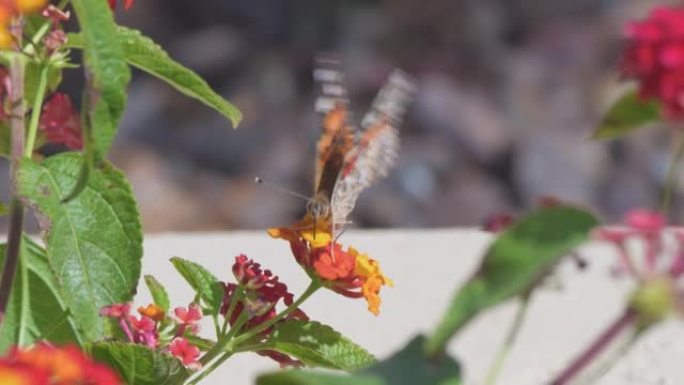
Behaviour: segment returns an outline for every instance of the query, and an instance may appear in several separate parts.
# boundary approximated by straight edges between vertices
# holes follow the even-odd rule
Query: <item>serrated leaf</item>
[[[434,358],[428,358],[424,353],[423,347],[425,341],[424,337],[420,336],[410,341],[408,345],[389,358],[369,368],[350,375],[340,375],[300,370],[295,370],[263,375],[257,379],[257,385],[458,385],[462,383],[460,366],[457,361],[446,355]]]
[[[118,372],[127,385],[176,385],[183,379],[188,377],[189,373],[178,359],[166,353],[161,353],[137,344],[117,342],[97,342],[88,344],[86,348],[89,354],[96,360],[109,366]]]
[[[498,236],[488,250],[480,266],[472,278],[467,281],[456,294],[442,320],[428,341],[427,350],[435,354],[441,350],[448,340],[480,312],[511,298],[529,293],[562,257],[587,239],[590,232],[599,222],[591,213],[568,206],[557,206],[541,210],[521,220]]]
[[[187,96],[197,100],[218,112],[230,120],[235,129],[242,119],[242,113],[232,104],[212,89],[206,81],[193,71],[172,59],[164,49],[157,45],[154,41],[137,30],[118,26],[118,37],[122,45],[127,62],[131,65],[166,82],[180,92]],[[81,34],[69,34],[69,46],[75,48],[83,48],[83,38]]]
[[[9,347],[19,344],[23,346],[29,345],[40,339],[47,339],[56,344],[80,343],[80,338],[69,318],[69,313],[62,299],[55,279],[49,267],[46,253],[44,249],[25,237],[22,241],[20,264],[26,263],[26,274],[22,273],[23,268],[20,266],[17,272],[6,314],[0,329],[0,354],[6,352]],[[3,263],[6,251],[6,245],[2,244],[0,248],[0,264]]]
[[[634,131],[639,128],[643,127],[647,124],[656,121],[660,118],[660,107],[658,103],[654,101],[644,101],[639,98],[636,90],[632,89],[623,95],[613,104],[604,117],[596,130],[591,137],[595,139],[612,139],[621,137]]]
[[[117,127],[126,105],[126,89],[130,79],[130,69],[126,63],[120,41],[117,37],[117,28],[106,0],[72,0],[71,3],[75,11],[81,29],[87,85],[90,89],[89,96],[84,100],[83,108],[88,108],[89,116],[87,126],[92,127],[92,137],[86,136],[86,151],[92,151],[93,157],[96,163],[101,163],[113,142]]]
[[[129,185],[122,173],[106,162],[102,168],[94,169],[82,193],[68,203],[62,203],[63,197],[72,190],[79,175],[81,164],[81,154],[66,153],[47,158],[41,165],[25,158],[20,165],[17,181],[19,193],[37,213],[50,264],[55,273],[65,301],[89,341],[104,337],[103,322],[98,313],[103,306],[127,301],[132,298],[140,275],[142,251],[142,233],[138,210]]]
[[[175,268],[195,291],[211,310],[211,314],[218,314],[224,295],[224,290],[222,285],[218,279],[206,269],[202,266],[196,263],[177,257],[172,257],[171,261]]]
[[[213,90],[207,82],[193,71],[172,59],[165,51],[150,38],[141,34],[140,31],[123,27],[118,27],[118,35],[124,50],[126,59],[131,65],[156,77],[166,82],[182,93],[201,102],[217,111],[230,120],[235,129],[243,118],[241,112],[233,105]]]
[[[165,313],[169,311],[170,305],[170,301],[167,292],[162,284],[151,275],[145,275],[144,278],[146,284],[155,304],[165,312]]]
[[[293,320],[281,323],[276,326],[264,343],[268,348],[296,358],[310,367],[320,367],[353,371],[368,367],[376,362],[375,357],[366,350],[340,334],[331,327],[318,322]]]

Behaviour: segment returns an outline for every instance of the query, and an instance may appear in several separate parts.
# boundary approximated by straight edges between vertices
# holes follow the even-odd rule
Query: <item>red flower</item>
[[[40,343],[28,349],[21,349],[15,348],[11,350],[8,356],[0,359],[0,384],[35,385],[70,385],[74,384],[93,385],[120,385],[121,382],[116,374],[108,367],[93,361],[75,346],[55,347],[46,343]]]
[[[124,0],[124,9],[127,10],[133,6],[134,0]],[[113,11],[115,10],[118,2],[117,0],[108,0],[110,9]]]
[[[627,45],[623,55],[621,68],[623,75],[639,82],[639,94],[642,99],[654,99],[662,103],[665,115],[669,118],[674,119],[684,118],[684,7],[680,6],[655,8],[646,19],[630,23],[626,29]]]
[[[348,253],[343,251],[341,247],[338,243],[332,243],[325,247],[313,249],[311,253],[311,258],[312,266],[321,278],[328,280],[346,279],[353,273],[356,262],[355,258]]]
[[[5,360],[0,360],[0,384],[25,385],[49,385],[49,378],[46,372],[41,370],[37,370],[29,365],[21,363],[12,363]]]
[[[515,223],[515,217],[511,213],[503,212],[492,215],[486,219],[482,227],[484,231],[492,232],[497,233],[507,229]]]
[[[293,301],[293,294],[289,292],[287,286],[283,283],[269,270],[262,270],[259,264],[243,255],[239,255],[235,259],[232,269],[235,276],[244,291],[242,297],[236,301],[235,306],[231,314],[227,314],[236,292],[238,285],[231,283],[224,284],[224,296],[220,312],[224,317],[228,317],[229,324],[233,327],[244,312],[249,313],[249,318],[241,328],[242,331],[251,329],[277,316],[276,305],[282,300],[285,305],[291,305]],[[266,350],[256,352],[259,354],[272,358],[284,366],[297,366],[302,364],[286,355]],[[295,309],[286,319],[297,319],[304,320],[309,319],[301,309]],[[274,327],[269,327],[253,338],[264,339],[271,333]]]
[[[55,143],[64,145],[70,149],[77,150],[82,148],[83,144],[81,124],[79,115],[75,110],[68,95],[61,93],[56,93],[44,104],[42,114],[40,120],[40,127],[45,133],[49,141]]]
[[[269,235],[274,238],[280,238],[289,241],[295,259],[313,279],[318,279],[326,287],[349,298],[365,298],[368,304],[368,309],[375,315],[379,314],[380,299],[379,294],[382,286],[392,286],[392,281],[383,274],[377,262],[364,253],[360,253],[351,246],[345,252],[331,234],[331,226],[326,219],[317,219],[314,224],[314,220],[308,213],[304,219],[288,227],[274,228],[268,230]]]
[[[178,358],[186,367],[191,368],[197,369],[201,366],[198,360],[200,353],[199,348],[193,345],[185,339],[180,337],[174,339],[171,343],[169,347],[169,351],[171,355]]]

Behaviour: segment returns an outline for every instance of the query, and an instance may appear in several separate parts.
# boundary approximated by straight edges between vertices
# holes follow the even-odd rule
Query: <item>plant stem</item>
[[[494,385],[496,382],[500,374],[506,359],[508,356],[518,336],[529,305],[529,296],[525,296],[516,312],[515,317],[506,337],[493,363],[488,371],[484,384],[487,385]]]
[[[188,383],[188,385],[194,385],[198,383],[212,372],[222,364],[229,358],[234,354],[231,352],[226,352],[217,360],[210,366],[205,370],[204,369],[201,373]]]
[[[18,264],[22,235],[24,212],[24,207],[17,195],[17,178],[19,164],[24,156],[25,123],[24,119],[25,113],[23,94],[25,60],[23,56],[17,54],[12,56],[9,69],[12,87],[11,92],[11,110],[10,114],[11,136],[11,155],[10,162],[11,194],[9,226],[5,259],[2,274],[0,278],[0,326],[4,320]]]
[[[230,329],[229,333],[219,339],[216,343],[206,354],[201,357],[200,362],[203,366],[208,364],[210,362],[219,354],[224,351],[235,335],[244,325],[249,319],[248,313],[244,312],[239,316],[237,321]]]
[[[45,96],[47,88],[47,82],[49,65],[45,63],[41,67],[39,81],[32,109],[25,151],[25,156],[31,157],[34,148],[38,125],[39,125],[39,121],[42,110],[42,106]]]
[[[684,132],[681,132],[677,141],[676,147],[672,155],[668,168],[665,184],[662,195],[660,208],[663,215],[667,216],[670,206],[672,198],[672,194],[676,183],[677,167],[684,153]]]
[[[298,299],[275,317],[263,323],[258,325],[251,329],[246,333],[240,336],[236,340],[236,346],[241,342],[246,341],[266,330],[287,316],[297,308],[320,288],[320,283],[316,280],[312,280],[311,284],[307,288]]]
[[[225,335],[228,328],[229,322],[236,307],[238,302],[244,295],[244,286],[240,283],[235,289],[227,310],[224,316],[224,321],[220,331],[220,335]]]
[[[621,333],[624,329],[633,324],[637,319],[637,313],[633,310],[628,308],[602,333],[599,336],[589,347],[551,382],[550,385],[564,385],[568,384],[574,379],[607,348],[609,344],[613,342]]]

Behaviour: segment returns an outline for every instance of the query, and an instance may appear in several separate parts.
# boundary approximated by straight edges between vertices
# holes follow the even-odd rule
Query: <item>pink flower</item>
[[[185,339],[181,337],[177,337],[170,343],[169,350],[170,354],[179,359],[186,367],[194,369],[198,369],[201,365],[198,360],[200,353],[199,348],[193,345]]]
[[[151,348],[157,347],[158,343],[157,325],[155,321],[148,317],[142,315],[139,319],[134,316],[129,316],[128,321],[134,333],[134,342],[143,344]]]
[[[666,221],[663,215],[655,211],[644,209],[634,209],[625,214],[625,221],[628,226],[637,231],[645,233],[657,233],[664,229]]]
[[[176,333],[176,337],[182,337],[189,326],[191,333],[197,333],[199,329],[199,325],[196,324],[201,320],[203,315],[201,308],[196,304],[192,303],[186,308],[182,307],[178,307],[174,309],[174,313],[180,326],[179,327]]]
[[[639,83],[639,96],[643,99],[654,99],[661,103],[668,118],[675,119],[684,118],[684,7],[680,6],[655,8],[646,19],[628,24],[625,32],[627,40],[626,48],[623,53],[621,69],[624,76],[631,79],[636,79]]]
[[[115,318],[119,318],[128,316],[131,307],[130,303],[124,303],[120,304],[113,304],[102,308],[99,315]]]

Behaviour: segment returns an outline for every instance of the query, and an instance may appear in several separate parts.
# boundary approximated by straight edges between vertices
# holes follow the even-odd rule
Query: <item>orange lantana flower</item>
[[[312,278],[320,280],[324,286],[338,293],[351,298],[365,298],[368,304],[368,309],[375,315],[379,314],[379,308],[381,301],[379,294],[382,286],[392,286],[392,281],[383,274],[377,262],[350,246],[346,252],[339,243],[333,241],[330,224],[327,219],[319,218],[315,220],[308,214],[304,219],[288,227],[274,228],[268,230],[268,234],[274,238],[285,239],[290,243],[293,254],[296,260]]]
[[[144,307],[140,306],[137,310],[140,314],[158,322],[163,320],[166,314],[163,309],[158,306],[154,304],[149,304]]]

